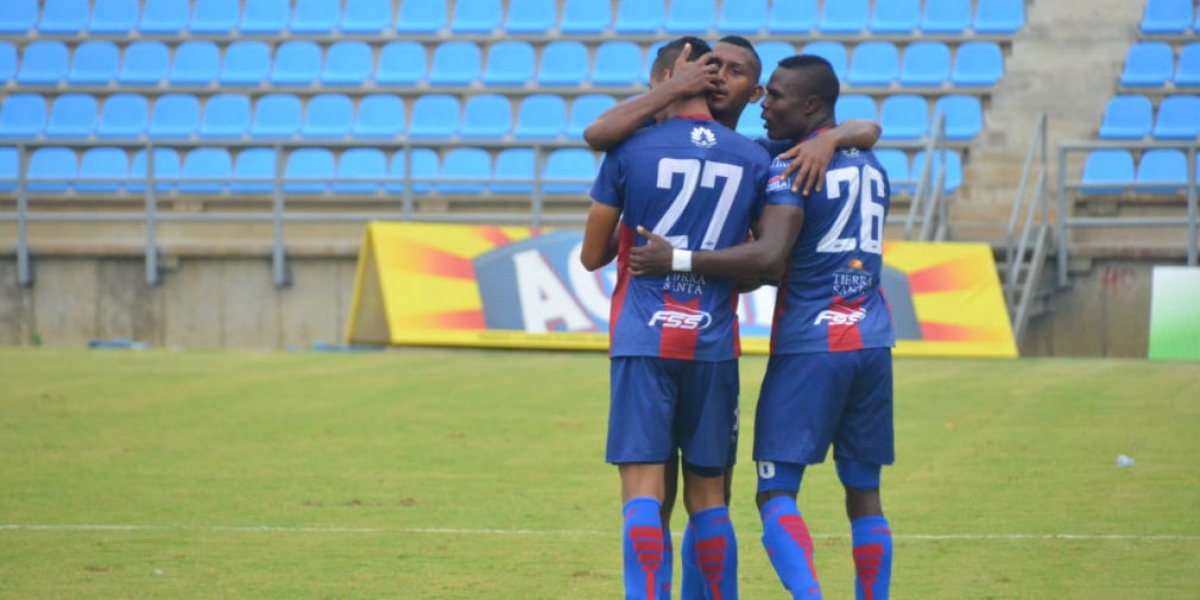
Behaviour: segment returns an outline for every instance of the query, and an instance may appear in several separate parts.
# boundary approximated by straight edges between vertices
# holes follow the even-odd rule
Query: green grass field
[[[620,506],[616,471],[603,463],[607,397],[607,360],[603,355],[416,350],[359,355],[59,351],[4,349],[0,362],[0,598],[338,598],[587,599],[620,597]],[[1197,364],[1071,360],[897,360],[898,465],[884,472],[884,503],[897,539],[893,599],[1041,598],[1136,599],[1200,598],[1200,368]],[[740,545],[742,598],[786,599],[759,544],[749,456],[753,406],[766,360],[743,360],[743,444],[732,509]],[[830,600],[854,598],[848,532],[834,469],[829,465],[809,471],[800,504],[818,541],[817,567]],[[1136,467],[1117,468],[1117,454],[1134,456]]]

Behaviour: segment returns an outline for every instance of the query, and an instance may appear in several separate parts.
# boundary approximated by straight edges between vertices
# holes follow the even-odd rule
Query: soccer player
[[[611,399],[606,460],[619,466],[624,507],[625,589],[627,598],[669,598],[670,583],[661,511],[664,494],[664,464],[679,450],[682,454],[685,504],[708,599],[736,600],[737,545],[725,500],[725,474],[736,439],[739,384],[735,279],[679,274],[631,279],[627,259],[636,239],[633,227],[644,222],[679,249],[679,259],[685,262],[688,251],[726,248],[743,241],[762,207],[771,158],[764,149],[712,120],[704,92],[683,97],[662,110],[660,124],[642,129],[607,154],[592,190],[593,203],[587,222],[580,261],[591,271],[618,257],[618,274],[611,314]],[[663,46],[652,67],[652,86],[670,81],[676,58],[687,49],[691,58],[710,52],[706,43],[698,38],[681,38]]]
[[[883,229],[890,204],[890,186],[885,172],[870,150],[841,150],[830,165],[824,190],[805,195],[792,192],[792,181],[782,175],[787,163],[778,159],[772,162],[767,204],[757,225],[757,239],[734,248],[688,255],[691,272],[707,276],[731,276],[751,273],[780,282],[770,357],[756,412],[754,457],[758,464],[758,504],[763,525],[763,543],[780,578],[796,600],[822,598],[812,559],[813,544],[796,500],[806,465],[822,463],[832,442],[837,472],[845,490],[846,510],[851,523],[858,600],[886,600],[889,594],[893,542],[879,493],[881,467],[894,461],[893,402],[891,350],[894,340],[889,307],[881,289]],[[802,55],[782,60],[769,83],[762,113],[771,140],[803,140],[834,124],[839,83],[830,64],[820,57]],[[630,257],[633,275],[655,275],[680,268],[670,260],[675,251],[654,233],[639,228],[651,240]]]

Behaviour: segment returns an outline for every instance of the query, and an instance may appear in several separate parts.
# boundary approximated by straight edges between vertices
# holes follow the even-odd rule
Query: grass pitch
[[[5,349],[0,358],[0,598],[298,598],[527,599],[620,597],[620,507],[616,471],[603,463],[607,397],[607,360],[603,355],[416,350],[370,355],[114,352]],[[1077,360],[897,360],[898,464],[884,473],[884,503],[897,539],[892,598],[910,598],[1196,598],[1200,558],[1200,368],[1197,364]],[[732,510],[740,541],[742,598],[786,599],[759,544],[750,456],[753,407],[766,360],[748,357],[743,360],[743,439]],[[849,537],[834,469],[830,465],[809,470],[800,502],[817,541],[817,567],[829,599],[853,598]],[[1117,468],[1117,454],[1133,456],[1135,467]]]

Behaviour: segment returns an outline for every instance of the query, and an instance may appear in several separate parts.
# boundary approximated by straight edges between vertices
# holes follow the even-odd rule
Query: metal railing
[[[916,180],[916,187],[910,206],[909,214],[905,220],[904,240],[912,240],[914,226],[921,225],[915,240],[922,241],[941,241],[945,239],[947,223],[947,204],[945,200],[946,156],[948,145],[945,133],[945,115],[939,112],[935,115],[932,133],[925,145],[925,158],[920,175]],[[934,160],[938,160],[938,169],[934,171]]]
[[[1015,341],[1019,347],[1027,326],[1031,308],[1046,257],[1049,229],[1048,184],[1049,174],[1048,115],[1044,112],[1038,116],[1023,168],[1014,203],[1011,211],[1005,240],[1006,276],[1005,294]],[[1023,211],[1025,217],[1018,234],[1017,228]],[[1025,258],[1033,235],[1031,256]],[[1040,212],[1040,221],[1035,226],[1035,216]],[[1031,176],[1035,178],[1034,186],[1029,186]]]

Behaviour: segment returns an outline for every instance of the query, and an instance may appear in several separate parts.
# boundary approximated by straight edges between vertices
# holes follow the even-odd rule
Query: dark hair
[[[691,52],[687,60],[694,60],[707,53],[711,52],[711,48],[707,42],[697,37],[691,36],[684,36],[668,43],[658,49],[656,57],[652,66],[651,77],[661,73],[665,70],[670,70],[682,52],[685,44],[691,44]]]
[[[747,38],[737,35],[728,35],[719,39],[717,43],[725,43],[737,46],[747,50],[753,56],[754,60],[753,66],[757,69],[754,78],[757,81],[762,72],[763,66],[760,56],[752,44]],[[737,1],[735,0],[726,0],[729,1]]]
[[[783,59],[778,63],[778,68],[796,71],[807,78],[808,88],[832,110],[837,102],[840,91],[840,83],[830,62],[821,56],[802,54]]]

